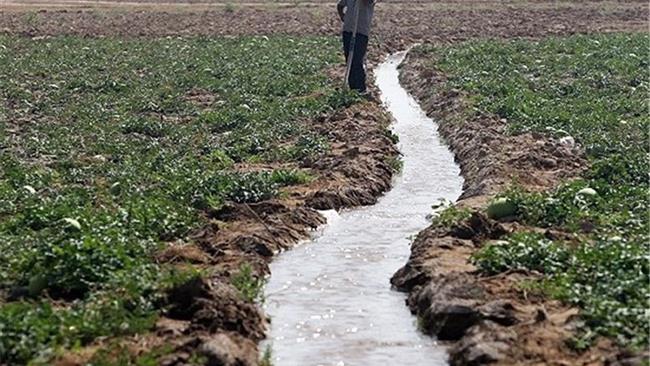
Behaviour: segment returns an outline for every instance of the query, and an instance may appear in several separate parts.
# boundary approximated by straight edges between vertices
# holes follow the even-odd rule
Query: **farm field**
[[[235,39],[138,40],[59,38],[39,40],[2,36],[0,59],[2,99],[2,211],[0,268],[3,303],[0,307],[0,360],[15,363],[46,359],[64,349],[83,346],[100,337],[126,335],[149,330],[166,302],[165,292],[197,276],[208,276],[210,269],[192,265],[174,266],[155,257],[168,243],[183,239],[216,218],[227,202],[250,204],[288,195],[284,187],[311,182],[317,177],[298,163],[321,156],[330,148],[328,140],[310,129],[306,121],[356,102],[355,96],[338,91],[322,71],[339,61],[332,38],[246,37]]]
[[[270,321],[260,308],[268,263],[325,221],[315,210],[374,204],[402,165],[383,105],[342,90],[343,67],[334,2],[298,1],[55,1],[9,0],[0,7],[0,364],[111,365],[182,365],[186,364],[269,365],[273,357],[260,346]],[[475,356],[491,362],[593,364],[640,362],[648,339],[648,173],[648,6],[643,1],[450,1],[442,2],[385,0],[377,5],[367,64],[372,68],[386,55],[420,42],[409,54],[402,69],[402,82],[440,126],[440,131],[460,165],[465,184],[459,204],[442,212],[414,241],[410,261],[393,279],[393,286],[409,293],[408,304],[425,333],[440,336],[435,304],[461,300],[480,316],[448,344],[450,364],[475,364]],[[486,211],[496,200],[507,215]]]
[[[538,331],[539,342],[547,347],[568,347],[577,356],[561,356],[577,365],[601,352],[603,357],[613,357],[612,347],[643,351],[648,342],[648,261],[650,222],[648,218],[648,133],[649,123],[646,100],[650,83],[648,64],[648,35],[640,33],[549,38],[538,41],[471,41],[447,47],[426,46],[414,51],[421,76],[436,74],[436,80],[442,80],[432,92],[425,83],[416,93],[456,102],[456,109],[443,102],[432,104],[432,112],[443,119],[443,129],[459,130],[475,121],[485,126],[503,128],[505,149],[487,145],[488,151],[504,157],[492,160],[508,179],[502,181],[487,213],[491,217],[505,224],[489,223],[486,236],[470,236],[479,248],[467,259],[477,267],[472,277],[462,279],[458,272],[430,269],[456,281],[475,281],[473,293],[489,291],[491,295],[476,296],[475,309],[495,298],[515,306],[505,312],[514,318],[516,332],[521,337],[531,330],[516,324],[531,315],[521,310],[528,304],[547,303],[546,308],[551,317],[568,309],[555,309],[551,299],[579,308],[575,334],[568,338]],[[440,215],[431,229],[440,237],[428,244],[422,239],[416,243],[436,252],[445,237],[458,237],[462,227],[475,227],[481,216],[470,209],[452,207]],[[542,348],[526,345],[519,350],[511,346],[498,357],[516,358],[516,351],[543,362],[552,362],[553,356]],[[421,310],[425,290],[416,288],[410,296],[420,302],[416,312],[428,320],[428,331],[438,335],[442,325],[435,320],[437,315]],[[459,363],[470,362],[471,336],[467,334],[451,352],[451,358]],[[542,134],[560,143],[550,153],[530,145],[529,135],[539,147]],[[500,334],[507,332],[478,323],[474,333],[490,332],[485,338],[498,339]],[[514,294],[489,278],[501,277],[517,289]],[[565,175],[554,182],[548,176],[566,169]],[[528,153],[513,152],[517,147],[533,151]],[[611,339],[616,346],[607,345],[603,338]],[[460,302],[462,293],[450,297]]]
[[[208,36],[290,34],[295,36],[312,35],[332,36],[340,31],[333,4],[328,2],[294,2],[287,6],[269,1],[247,5],[234,2],[223,5],[206,6],[161,1],[135,6],[113,2],[108,4],[76,6],[74,0],[63,7],[44,4],[30,4],[26,1],[14,0],[0,12],[0,30],[5,33],[31,37],[62,34],[92,36],[148,37],[202,35]],[[389,52],[403,49],[414,43],[423,41],[448,43],[479,37],[533,37],[590,32],[605,32],[631,30],[643,31],[647,29],[647,7],[643,1],[619,2],[573,2],[505,1],[401,2],[385,1],[376,10],[373,35],[375,42],[370,42],[371,49],[377,49],[368,56],[377,59]]]
[[[513,187],[503,195],[517,207],[516,216],[526,224],[543,227],[554,227],[577,235],[566,242],[549,240],[533,233],[515,235],[506,246],[490,245],[478,252],[475,261],[487,275],[523,268],[548,274],[548,279],[542,282],[542,291],[585,308],[585,326],[591,330],[581,342],[590,341],[589,337],[599,334],[619,339],[622,344],[643,348],[648,341],[648,319],[645,310],[650,289],[646,281],[650,271],[645,257],[650,248],[647,192],[649,188],[647,176],[650,166],[647,143],[650,124],[644,102],[649,88],[648,60],[641,55],[648,54],[648,35],[629,35],[576,37],[567,40],[553,39],[536,44],[512,43],[504,47],[494,43],[483,43],[454,52],[437,64],[453,76],[450,84],[477,95],[476,107],[507,119],[512,132],[534,131],[561,138],[572,137],[584,148],[590,167],[582,177],[551,192],[525,194]],[[484,58],[481,65],[452,61],[476,59],[466,55],[472,51],[493,56]],[[482,78],[483,70],[493,76]]]

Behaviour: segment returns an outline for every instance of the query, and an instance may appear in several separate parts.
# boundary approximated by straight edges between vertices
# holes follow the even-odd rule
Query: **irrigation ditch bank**
[[[389,56],[373,70],[375,84],[383,104],[393,117],[391,129],[399,138],[397,145],[402,157],[402,170],[394,177],[392,187],[374,205],[328,213],[331,219],[314,237],[312,241],[283,254],[271,264],[272,274],[266,286],[265,309],[272,319],[269,339],[264,343],[273,349],[273,364],[280,366],[351,365],[446,365],[446,351],[432,339],[418,331],[415,319],[404,305],[404,294],[394,291],[388,280],[394,271],[405,262],[409,254],[410,238],[429,224],[427,217],[433,211],[432,206],[441,200],[455,201],[461,192],[462,180],[452,154],[438,136],[435,123],[426,116],[419,106],[400,85],[398,68],[404,57],[405,51]]]
[[[579,309],[521,289],[519,284],[540,278],[539,274],[527,271],[513,271],[490,277],[480,275],[469,259],[485,241],[498,239],[515,232],[535,230],[550,238],[560,238],[568,234],[558,230],[533,228],[513,221],[497,221],[487,218],[483,211],[488,201],[515,180],[526,190],[544,191],[579,176],[588,165],[581,149],[539,133],[507,134],[505,121],[485,115],[455,124],[463,117],[463,94],[456,90],[444,91],[431,87],[444,82],[444,75],[426,66],[424,57],[417,49],[409,54],[402,68],[401,82],[420,101],[424,110],[439,123],[439,132],[454,153],[465,180],[458,207],[472,211],[470,218],[455,224],[450,228],[433,225],[418,234],[411,248],[411,255],[406,265],[395,274],[391,281],[396,288],[409,293],[407,303],[411,311],[419,317],[421,330],[438,338],[448,348],[450,364],[467,365],[491,363],[506,364],[637,364],[641,359],[639,355],[629,352],[607,339],[601,338],[585,352],[577,352],[568,343],[576,335],[579,319]],[[285,343],[278,362],[287,361],[286,352],[293,353],[300,365],[313,359],[308,346],[300,352],[293,350],[292,335],[309,342],[310,330],[317,334],[310,342],[321,343],[330,335],[344,339],[352,333],[352,344],[364,344],[353,354],[382,362],[390,359],[390,355],[373,354],[371,341],[364,342],[361,327],[348,327],[342,333],[315,323],[327,318],[312,307],[313,314],[296,304],[304,301],[301,288],[287,316],[279,317],[280,326],[294,331],[278,337]],[[311,194],[307,204],[319,209],[339,208],[376,203],[375,198],[389,189],[385,180],[369,195],[360,201],[335,198],[330,190]],[[229,342],[219,334],[215,343],[213,336],[202,350],[231,349],[233,353],[211,357],[235,357],[234,360],[246,360],[246,347],[223,348]],[[322,271],[288,286],[297,289],[301,283],[311,287],[310,279],[326,287]],[[328,340],[323,358],[326,362],[331,348],[339,350],[337,357],[345,358],[345,351]],[[298,314],[310,317],[297,322],[298,327],[292,330],[290,319]],[[318,248],[299,248],[306,255],[318,255]],[[278,281],[289,279],[295,269],[289,268]],[[418,350],[419,357],[441,348],[431,345],[431,350]],[[282,283],[273,287],[280,291],[287,290]],[[361,209],[361,216],[375,208]],[[271,295],[269,300],[283,302]],[[272,249],[285,249],[290,244]],[[382,346],[391,348],[389,341]]]
[[[541,280],[544,276],[539,272],[524,270],[511,270],[487,277],[473,264],[472,257],[485,243],[497,241],[512,233],[536,232],[551,240],[571,240],[573,234],[558,228],[539,228],[511,220],[492,220],[484,213],[487,203],[514,182],[527,191],[548,191],[583,174],[588,164],[582,148],[539,133],[508,134],[505,121],[493,115],[479,114],[469,118],[465,112],[467,104],[466,95],[460,90],[442,88],[447,78],[419,49],[410,53],[400,78],[409,91],[418,98],[426,112],[439,123],[441,135],[445,138],[455,155],[465,179],[464,193],[455,206],[469,213],[430,226],[419,234],[413,243],[410,260],[390,280],[395,287],[410,294],[406,305],[421,319],[421,330],[449,344],[450,363],[454,365],[470,365],[491,363],[504,364],[640,365],[647,356],[632,352],[616,344],[612,339],[597,337],[591,346],[581,351],[572,346],[581,325],[578,308],[525,289],[525,284]]]
[[[270,273],[268,264],[276,254],[309,237],[310,231],[324,223],[324,218],[316,211],[373,204],[382,193],[389,189],[393,172],[390,160],[398,155],[387,129],[390,119],[376,103],[362,102],[312,121],[312,127],[328,138],[330,152],[316,161],[305,161],[302,168],[309,168],[317,178],[312,183],[287,190],[284,198],[249,204],[229,204],[218,212],[213,212],[211,224],[190,236],[190,244],[172,245],[158,254],[158,260],[165,263],[175,263],[180,266],[190,264],[209,269],[210,277],[199,277],[169,292],[169,310],[157,322],[155,328],[151,333],[126,339],[122,343],[137,353],[163,346],[172,348],[157,361],[162,365],[182,365],[190,363],[198,356],[209,364],[228,365],[256,365],[258,361],[258,342],[264,339],[268,320],[257,304],[242,297],[232,284],[233,277],[240,273],[242,266],[251,266],[250,281],[259,281]],[[84,351],[69,353],[58,359],[56,365],[83,364],[92,353],[103,346],[101,342]]]

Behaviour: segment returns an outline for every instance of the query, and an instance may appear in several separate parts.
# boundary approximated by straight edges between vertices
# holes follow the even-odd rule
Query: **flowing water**
[[[265,309],[272,319],[268,345],[272,346],[274,366],[359,365],[443,365],[447,363],[445,351],[433,339],[418,333],[416,321],[404,304],[405,295],[391,290],[389,279],[396,270],[406,262],[410,252],[410,238],[429,225],[425,215],[432,213],[432,205],[443,199],[455,201],[461,193],[462,181],[452,155],[438,137],[436,126],[399,84],[397,68],[404,58],[403,52],[391,56],[375,70],[376,80],[384,104],[394,117],[393,131],[400,137],[399,149],[403,155],[403,172],[395,178],[393,188],[376,205],[337,212],[327,211],[328,224],[315,233],[311,241],[280,255],[271,265],[271,276],[265,290]]]

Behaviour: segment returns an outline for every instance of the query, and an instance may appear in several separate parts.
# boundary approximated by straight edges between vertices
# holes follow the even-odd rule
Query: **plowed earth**
[[[167,2],[94,2],[72,1],[35,2],[14,0],[4,4],[0,16],[0,32],[30,36],[41,36],[65,34],[87,36],[159,37],[166,36],[281,34],[303,35],[308,34],[330,35],[338,33],[340,26],[333,4],[302,2],[289,4],[277,3],[220,5],[200,4],[175,4]],[[378,3],[375,14],[372,47],[381,49],[373,54],[378,58],[386,52],[399,50],[415,42],[451,42],[478,37],[540,37],[546,35],[647,29],[647,5],[643,2],[550,3],[530,2],[459,2]]]

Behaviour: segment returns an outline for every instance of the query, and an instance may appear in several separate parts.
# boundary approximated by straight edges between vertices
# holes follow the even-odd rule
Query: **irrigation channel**
[[[445,350],[428,337],[418,332],[416,321],[404,304],[405,296],[391,289],[389,278],[409,257],[411,237],[429,225],[426,215],[432,213],[432,205],[442,199],[455,201],[461,193],[462,179],[451,153],[438,137],[436,125],[425,114],[414,99],[400,86],[397,68],[406,55],[402,52],[390,56],[375,70],[376,82],[380,90],[382,102],[394,117],[393,130],[400,138],[399,148],[403,156],[403,172],[394,180],[394,187],[374,205],[340,212],[326,211],[328,223],[314,234],[311,241],[280,255],[271,265],[271,276],[265,290],[265,308],[272,321],[269,340],[275,366],[443,365],[447,363]]]

